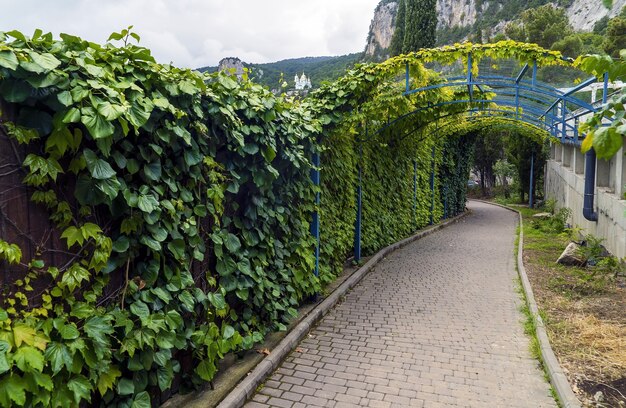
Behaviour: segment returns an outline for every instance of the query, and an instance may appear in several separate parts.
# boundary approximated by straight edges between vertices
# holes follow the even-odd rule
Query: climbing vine
[[[364,192],[363,248],[369,254],[431,222],[462,211],[471,146],[461,139],[448,139],[430,123],[447,114],[461,122],[464,105],[435,106],[458,97],[468,90],[437,90],[404,97],[398,75],[409,62],[413,87],[434,84],[443,80],[421,64],[432,61],[448,62],[469,57],[514,58],[548,64],[563,64],[558,54],[532,46],[507,42],[490,45],[464,44],[400,56],[382,63],[358,66],[336,82],[325,85],[301,103],[276,96],[258,85],[222,74],[204,75],[155,62],[148,49],[135,45],[140,36],[128,29],[113,34],[104,46],[62,33],[59,40],[38,30],[30,38],[17,31],[0,33],[0,102],[11,109],[3,113],[0,132],[12,147],[23,187],[34,204],[47,211],[64,259],[59,262],[45,242],[32,251],[0,239],[0,262],[12,275],[0,301],[0,406],[65,406],[93,405],[143,408],[160,403],[160,394],[171,389],[175,379],[191,387],[213,379],[220,359],[227,353],[251,349],[269,330],[282,330],[296,313],[296,307],[335,276],[352,248],[357,168],[361,167]],[[320,149],[322,157],[322,279],[312,276],[314,242],[308,230],[316,191],[310,180],[311,156]]]
[[[605,159],[609,159],[616,154],[623,145],[626,132],[625,106],[626,102],[626,88],[623,88],[613,96],[600,110],[580,126],[580,131],[587,134],[582,145],[583,153],[593,147],[598,157]],[[619,59],[614,60],[609,56],[592,55],[579,57],[575,64],[585,71],[596,76],[600,81],[606,72],[610,81],[626,81],[626,50],[621,50]]]

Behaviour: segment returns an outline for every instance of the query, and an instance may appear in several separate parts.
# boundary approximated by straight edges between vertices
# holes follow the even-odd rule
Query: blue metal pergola
[[[607,100],[608,94],[608,74],[603,75],[602,100],[592,104],[574,95],[599,82],[597,78],[592,77],[570,87],[556,87],[538,80],[538,69],[537,62],[523,65],[517,74],[508,76],[490,72],[481,74],[480,67],[475,66],[470,52],[467,57],[466,74],[447,77],[441,83],[417,88],[411,88],[410,62],[405,63],[405,96],[442,88],[467,89],[467,98],[425,105],[413,111],[391,120],[374,132],[369,132],[366,127],[364,142],[400,121],[427,109],[449,105],[466,105],[464,114],[470,116],[480,113],[481,117],[494,116],[514,122],[521,121],[548,132],[558,143],[579,146],[584,138],[578,132],[579,121],[585,116],[596,113]],[[591,149],[586,153],[585,174],[585,201],[583,211],[584,217],[592,221],[598,221],[593,205],[595,182],[595,152]],[[362,201],[361,170],[359,165],[359,172],[357,190],[357,209],[355,225],[354,259],[358,262],[361,257],[361,225]],[[319,256],[320,232],[319,217],[316,210],[313,216],[311,231],[316,240],[316,255],[315,274],[319,275]],[[319,189],[320,183],[319,167],[320,163],[319,152],[314,154],[311,178]],[[531,188],[529,194],[529,206],[533,207],[533,195],[534,153],[531,159]],[[430,181],[434,201],[434,167]],[[320,195],[316,194],[316,204],[319,205]],[[436,122],[443,117],[434,117],[432,122]],[[414,195],[417,188],[414,178]]]

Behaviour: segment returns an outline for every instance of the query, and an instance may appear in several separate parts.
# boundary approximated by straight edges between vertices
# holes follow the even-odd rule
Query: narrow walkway
[[[516,294],[514,248],[516,215],[498,207],[471,201],[469,205],[473,213],[461,221],[398,250],[381,263],[324,318],[248,403],[245,407],[405,407],[555,407],[548,384],[529,351],[529,340],[523,333],[520,295]]]

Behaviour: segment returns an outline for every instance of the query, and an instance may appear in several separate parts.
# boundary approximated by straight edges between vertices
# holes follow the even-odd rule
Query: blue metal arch
[[[483,103],[482,110],[486,111],[493,110],[488,104],[485,108],[484,103],[493,104],[514,108],[517,116],[523,121],[538,125],[563,143],[580,145],[582,141],[577,131],[579,118],[585,115],[595,113],[598,109],[593,105],[573,96],[577,92],[599,81],[594,77],[590,78],[577,85],[565,90],[560,90],[550,85],[537,80],[537,62],[532,65],[532,77],[531,81],[523,80],[530,67],[527,63],[515,78],[495,75],[476,75],[472,73],[474,67],[471,52],[467,60],[467,76],[455,76],[445,79],[442,83],[411,89],[410,84],[410,65],[406,63],[405,86],[404,96],[436,89],[460,87],[467,87],[469,94],[469,99],[457,103],[473,103],[478,101],[473,98],[474,88],[478,89],[481,93],[489,93],[495,96],[489,100],[479,99]],[[605,74],[604,81],[604,98],[606,98],[606,91],[608,78]],[[444,102],[429,107],[441,106],[448,103]],[[476,112],[476,107],[471,109]]]
[[[465,104],[468,108],[455,112],[451,112],[432,118],[429,123],[435,122],[444,117],[466,113],[470,115],[481,112],[481,115],[467,118],[471,120],[487,117],[498,117],[504,120],[514,122],[523,122],[546,131],[561,143],[579,146],[583,142],[578,132],[578,120],[583,116],[597,112],[597,107],[574,96],[575,93],[597,82],[596,77],[590,78],[575,86],[562,90],[537,80],[537,61],[532,66],[532,75],[530,81],[523,79],[531,67],[527,63],[515,78],[495,75],[474,75],[472,53],[467,56],[467,76],[448,77],[442,83],[411,89],[409,61],[406,65],[405,86],[404,96],[444,88],[467,87],[469,98],[425,105],[391,120],[370,134],[366,125],[365,137],[357,139],[359,143],[366,142],[390,127],[407,118],[426,110],[444,106]],[[585,167],[585,192],[583,214],[588,220],[597,221],[593,203],[595,179],[595,153],[592,149],[587,153]],[[359,172],[357,192],[357,215],[355,223],[355,234],[354,259],[358,262],[361,256],[360,234],[361,226],[361,170],[359,165]],[[319,258],[319,218],[314,217],[313,233],[317,240],[316,263],[316,274],[319,267],[317,262]],[[319,187],[319,153],[314,158],[315,168],[311,176]],[[606,103],[607,95],[608,75],[605,73],[602,102]],[[400,137],[407,137],[425,125],[420,125]],[[478,89],[482,95],[478,98],[474,98],[474,89]],[[531,159],[531,187],[534,161],[534,153]],[[434,172],[431,176],[431,189],[434,195]],[[529,202],[532,208],[533,193],[531,188]],[[488,100],[484,94],[494,95]],[[319,194],[315,200],[319,205]],[[416,187],[414,178],[414,196]]]

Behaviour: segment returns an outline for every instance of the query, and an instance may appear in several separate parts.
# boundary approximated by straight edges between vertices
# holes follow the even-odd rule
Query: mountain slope
[[[537,7],[549,3],[565,8],[570,22],[574,29],[580,31],[591,31],[596,22],[606,16],[613,17],[617,15],[626,4],[626,0],[614,0],[611,10],[604,7],[601,0],[446,0],[437,0],[438,21],[437,40],[438,45],[449,44],[460,41],[468,37],[480,37],[482,41],[487,41],[497,34],[502,32],[507,22],[518,19],[524,10]],[[395,27],[395,18],[397,11],[397,1],[383,0],[377,7],[371,24],[365,51],[365,58],[369,60],[383,60],[388,57],[385,45],[390,43]]]
[[[244,63],[243,65],[251,71],[250,76],[254,81],[275,90],[280,87],[281,73],[289,88],[294,88],[294,75],[300,75],[304,72],[311,80],[313,87],[318,87],[323,81],[331,81],[336,79],[343,75],[345,71],[361,60],[362,53],[347,54],[349,55],[339,56],[306,57],[300,58],[288,59],[270,63],[256,64]],[[199,71],[213,72],[217,70],[217,67],[204,67],[198,69]]]

